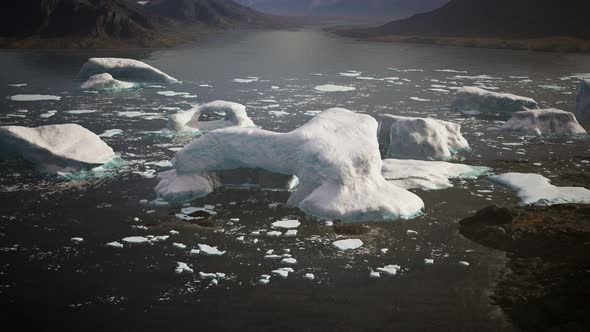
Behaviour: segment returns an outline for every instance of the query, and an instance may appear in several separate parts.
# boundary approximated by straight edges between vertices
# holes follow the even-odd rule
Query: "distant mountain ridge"
[[[373,16],[399,18],[406,17],[413,14],[430,11],[443,5],[450,0],[236,0],[237,2],[263,12],[279,14],[304,15],[327,16]]]
[[[236,24],[263,24],[268,18],[267,16],[249,8],[230,0],[154,0],[145,5],[146,10],[153,15],[160,16],[187,23],[198,23],[220,27]]]

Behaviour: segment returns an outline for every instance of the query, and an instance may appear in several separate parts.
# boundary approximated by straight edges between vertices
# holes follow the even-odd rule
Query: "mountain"
[[[426,12],[439,7],[448,2],[450,0],[236,0],[240,3],[260,11],[278,14],[305,15],[320,16],[373,16],[399,18],[422,12]]]
[[[195,35],[217,29],[230,27],[238,24],[259,25],[271,20],[265,15],[228,0],[160,0],[139,2],[130,0],[13,0],[0,2],[0,46],[5,47],[81,48],[100,47],[153,47],[166,46],[191,40]]]
[[[590,43],[586,43],[590,38],[590,26],[587,22],[587,14],[590,10],[590,1],[583,0],[452,0],[449,3],[434,11],[415,15],[409,18],[391,22],[375,28],[340,31],[341,34],[356,37],[398,41],[406,40],[431,43],[454,44],[465,46],[475,46],[537,49],[556,48],[590,49]]]

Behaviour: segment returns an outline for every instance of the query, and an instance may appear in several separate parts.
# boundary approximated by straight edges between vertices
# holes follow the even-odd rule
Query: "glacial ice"
[[[455,98],[451,106],[452,109],[458,111],[471,111],[494,112],[498,113],[522,111],[528,109],[534,109],[538,108],[536,100],[526,97],[518,96],[513,94],[492,92],[478,87],[463,87],[458,90]]]
[[[406,158],[425,159],[447,159],[452,158],[453,154],[461,150],[469,149],[469,145],[467,141],[461,134],[461,125],[436,119],[396,116],[382,113],[379,117],[379,124],[378,133],[379,143],[387,149],[387,155]]]
[[[179,132],[188,131],[209,131],[232,126],[241,127],[256,127],[248,116],[244,105],[232,102],[219,100],[196,106],[187,111],[181,112],[173,115],[169,117],[167,129]],[[202,114],[217,114],[219,113],[225,114],[224,119],[209,121],[199,121]]]
[[[542,206],[571,203],[590,204],[590,190],[580,187],[559,187],[552,185],[550,180],[538,174],[526,173],[507,173],[502,175],[491,176],[490,180],[505,186],[514,191],[524,205],[538,205]]]
[[[97,74],[90,77],[81,85],[81,89],[101,92],[105,93],[126,91],[132,89],[139,87],[140,86],[136,83],[127,82],[114,79],[111,74],[105,73]]]
[[[381,174],[382,163],[377,140],[377,123],[374,118],[336,107],[322,113],[303,126],[289,133],[277,133],[254,128],[231,127],[210,132],[197,139],[176,154],[173,160],[174,170],[160,174],[160,182],[155,189],[159,197],[169,201],[206,196],[222,184],[216,175],[217,171],[245,168],[250,169],[262,169],[279,174],[296,175],[300,183],[288,201],[289,206],[298,207],[305,213],[319,218],[362,221],[367,220],[379,221],[386,220],[408,219],[420,214],[424,202],[416,195],[385,180]]]
[[[94,75],[107,73],[118,79],[125,79],[137,82],[151,82],[174,83],[178,83],[178,80],[151,66],[147,64],[137,60],[121,58],[90,58],[82,67],[78,75],[79,79],[86,79]]]
[[[384,178],[397,186],[406,189],[433,190],[437,190],[449,188],[453,186],[449,179],[460,178],[475,178],[487,174],[491,169],[481,166],[472,166],[461,164],[450,163],[442,161],[431,161],[398,159],[384,159],[383,164],[382,173]]]
[[[21,157],[35,164],[46,172],[54,173],[82,169],[104,164],[112,160],[115,156],[113,150],[95,134],[83,127],[76,124],[46,125],[34,128],[15,126],[0,126],[0,152],[5,157]]]
[[[587,80],[582,80],[580,84],[577,92],[576,101],[576,115],[579,121],[583,123],[590,122],[590,79],[585,79]]]
[[[573,113],[555,109],[536,109],[517,112],[501,127],[502,130],[515,131],[527,133],[534,133],[538,135],[578,134],[586,134],[585,130],[578,122]]]
[[[28,94],[19,94],[17,95],[13,95],[8,98],[12,101],[26,102],[31,101],[60,101],[62,97],[58,96],[50,95]]]

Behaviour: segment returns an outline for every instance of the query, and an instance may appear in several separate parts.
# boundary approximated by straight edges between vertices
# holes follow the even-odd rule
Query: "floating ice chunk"
[[[173,243],[173,246],[176,248],[181,249],[185,249],[188,247],[184,244],[180,243]]]
[[[468,178],[476,178],[489,173],[492,169],[481,166],[472,166],[461,164],[450,163],[442,161],[429,161],[398,159],[384,159],[383,164],[382,173],[384,178],[396,185],[405,189],[438,190],[453,187],[452,183],[448,180],[459,178],[463,179]]]
[[[380,273],[382,273],[389,276],[395,276],[401,270],[401,266],[397,265],[387,265],[387,266],[376,268],[376,271]]]
[[[270,281],[271,276],[269,275],[261,275],[258,281],[260,285],[267,285]]]
[[[111,242],[110,242],[106,244],[106,246],[116,248],[123,248],[123,244],[119,242],[115,241]]]
[[[43,118],[49,118],[55,115],[58,112],[55,110],[52,110],[48,111],[44,113],[43,113],[38,117]]]
[[[157,91],[159,92],[155,92],[160,95],[169,97],[180,96],[186,96],[191,95],[187,92],[183,92],[167,91]]]
[[[184,273],[188,273],[192,274],[194,272],[192,268],[191,268],[185,263],[181,262],[177,262],[177,266],[175,269],[175,273],[180,274]]]
[[[180,233],[178,231],[174,230],[170,230],[169,233],[171,235],[177,235]]]
[[[383,254],[387,254],[389,251],[389,249],[387,248],[384,248],[380,249],[380,252]]]
[[[285,229],[293,229],[297,228],[302,224],[297,220],[282,220],[272,223],[272,227],[274,228]]]
[[[424,259],[424,264],[427,265],[433,265],[434,263],[434,259]]]
[[[573,134],[585,134],[586,130],[579,124],[573,113],[555,109],[537,109],[524,111],[514,113],[511,119],[506,122],[501,128],[502,130],[517,131],[527,133],[534,133],[540,135]]]
[[[371,116],[358,114],[344,109],[331,109],[322,113],[303,126],[289,133],[278,133],[252,128],[242,128],[234,127],[213,131],[198,138],[175,155],[173,171],[160,174],[160,182],[156,188],[158,196],[166,200],[176,200],[206,196],[222,184],[215,172],[220,170],[245,169],[263,169],[275,173],[296,176],[300,183],[289,199],[288,204],[316,217],[328,219],[381,221],[413,218],[421,212],[424,203],[418,196],[386,181],[381,174],[382,163],[377,138],[377,122]]]
[[[287,258],[283,258],[281,261],[281,264],[290,265],[292,265],[297,264],[297,260],[294,258],[290,258],[291,257]]]
[[[396,116],[382,113],[379,117],[379,127],[378,131],[379,143],[388,148],[388,156],[400,156],[405,158],[428,159],[446,159],[451,158],[453,154],[461,150],[469,149],[469,145],[467,141],[461,134],[461,125],[436,119]]]
[[[70,239],[72,240],[71,241],[75,243],[79,243],[84,242],[84,239],[80,237],[74,237]]]
[[[541,206],[570,203],[590,204],[590,190],[580,187],[558,187],[550,184],[550,180],[538,174],[526,173],[508,173],[500,175],[491,176],[490,180],[501,184],[516,192],[516,194],[524,205],[543,205]]]
[[[204,131],[209,131],[222,128],[235,126],[238,127],[256,127],[247,114],[245,106],[237,103],[222,101],[214,101],[209,103],[204,104],[194,107],[190,110],[172,115],[168,121],[168,129],[175,131],[193,131],[197,130]],[[225,118],[220,120],[206,121],[199,121],[202,114],[215,114],[217,113],[225,113]]]
[[[345,239],[343,240],[339,240],[332,243],[333,246],[342,251],[353,250],[359,248],[363,246],[363,242],[359,239]]]
[[[492,92],[476,87],[463,87],[457,91],[457,94],[451,106],[452,109],[458,111],[473,111],[494,112],[498,113],[507,112],[516,112],[528,109],[534,109],[538,108],[536,101],[531,98],[519,96],[513,94]]]
[[[26,159],[40,167],[44,170],[53,173],[89,168],[104,164],[112,160],[115,156],[113,150],[94,133],[76,124],[62,124],[43,126],[34,128],[15,126],[6,126],[0,127],[0,152],[4,158],[12,156]]]
[[[16,84],[8,84],[9,87],[21,87],[26,86],[29,84],[23,83],[18,83]]]
[[[101,134],[97,135],[100,137],[111,137],[122,134],[124,132],[120,129],[110,129],[108,130],[107,130]]]
[[[458,75],[453,77],[453,78],[459,80],[469,80],[484,81],[495,80],[499,80],[500,78],[493,77],[488,75],[476,75],[472,76],[462,75]]]
[[[141,236],[132,236],[130,237],[126,237],[122,239],[122,243],[123,242],[130,244],[138,244],[149,243],[151,240],[149,238]]]
[[[291,268],[285,267],[272,271],[272,275],[274,275],[282,278],[285,279],[288,277],[289,273],[293,273],[295,271]]]
[[[231,80],[235,83],[248,83],[257,82],[259,79],[259,77],[249,77],[245,78],[238,78]]]
[[[221,256],[225,254],[225,251],[220,251],[217,247],[213,247],[205,244],[198,244],[199,250],[200,250],[200,254],[207,256]]]
[[[298,231],[293,229],[289,230],[287,230],[287,231],[284,235],[284,237],[296,237],[298,233]]]
[[[180,81],[149,65],[137,60],[120,58],[90,58],[82,67],[78,75],[79,78],[86,79],[94,75],[107,73],[118,79],[126,79],[138,82],[153,82],[176,83]]]
[[[360,73],[362,72],[354,71],[346,71],[348,72],[343,72],[339,73],[340,76],[347,77],[357,77],[362,74]]]
[[[377,279],[381,277],[381,276],[380,272],[372,271],[371,271],[369,275],[369,277],[373,279]]]
[[[331,84],[317,86],[316,85],[315,90],[325,92],[347,92],[356,90],[356,88],[354,87],[347,86],[343,86]]]
[[[86,114],[95,113],[98,111],[96,110],[67,110],[69,111],[65,111],[65,113],[74,114]]]
[[[277,260],[282,259],[282,256],[274,254],[268,254],[264,256],[264,259],[267,260]]]
[[[418,232],[413,230],[407,230],[406,233],[408,236],[417,236],[418,234]]]
[[[430,100],[431,99],[426,99],[418,97],[410,97],[409,99],[414,101],[425,102],[429,102]]]
[[[279,231],[271,231],[266,233],[266,235],[269,237],[275,237],[273,238],[279,237],[283,235],[283,233]]]
[[[590,122],[590,75],[589,78],[581,82],[578,89],[576,99],[576,115],[579,120],[584,123]]]
[[[90,76],[81,86],[81,89],[108,93],[109,92],[119,92],[128,90],[133,89],[140,86],[136,83],[127,82],[114,79],[110,74],[106,73]]]
[[[470,266],[470,263],[469,263],[465,261],[459,261],[458,264],[464,266]]]
[[[208,279],[213,280],[211,279],[216,279],[218,278],[218,274],[216,273],[211,273],[199,272],[199,277],[202,279]]]
[[[19,94],[17,95],[13,95],[8,98],[12,101],[26,102],[31,101],[57,101],[62,100],[60,96],[49,95],[29,94]]]
[[[314,280],[315,278],[314,274],[310,273],[306,273],[304,276],[305,279],[310,280]]]

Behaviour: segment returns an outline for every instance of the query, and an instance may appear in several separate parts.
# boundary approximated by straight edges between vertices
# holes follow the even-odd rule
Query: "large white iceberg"
[[[140,82],[151,82],[174,83],[180,82],[178,80],[155,68],[147,64],[137,60],[121,58],[90,58],[82,67],[78,75],[79,78],[86,79],[94,75],[107,73],[119,79],[125,79]]]
[[[21,157],[35,164],[46,171],[53,172],[76,170],[104,164],[112,160],[115,156],[113,150],[95,134],[83,127],[76,124],[61,124],[44,126],[33,128],[17,126],[6,126],[0,127],[0,151],[3,157]]]
[[[467,141],[461,134],[461,125],[437,119],[397,116],[382,113],[379,117],[379,126],[378,133],[379,143],[387,149],[387,155],[406,158],[425,159],[450,159],[452,155],[458,151],[468,149],[469,145]]]
[[[499,113],[510,112],[516,112],[525,110],[538,108],[537,103],[534,99],[507,93],[501,93],[489,91],[478,87],[463,87],[458,90],[455,98],[451,106],[452,109],[458,111],[468,111],[491,112]]]
[[[243,168],[264,169],[275,173],[298,176],[299,185],[288,200],[288,205],[299,208],[309,215],[329,219],[381,221],[412,218],[420,213],[424,202],[416,195],[387,181],[381,174],[382,163],[377,138],[377,123],[374,118],[339,108],[334,108],[323,112],[301,127],[287,133],[279,133],[253,128],[232,127],[213,131],[198,138],[176,154],[173,160],[174,170],[161,174],[159,183],[156,188],[158,196],[166,200],[176,200],[207,195],[221,185],[213,175],[216,171]]]
[[[537,109],[517,112],[500,128],[503,130],[516,131],[541,135],[572,134],[586,134],[585,128],[581,127],[573,113],[555,109]]]
[[[245,105],[220,100],[196,106],[189,110],[172,115],[168,121],[168,129],[175,131],[209,131],[232,126],[243,127],[254,127],[254,124],[247,114]],[[205,114],[224,114],[224,119],[209,121],[199,121],[200,117]]]
[[[582,80],[579,86],[576,98],[576,115],[579,120],[584,123],[590,122],[590,80]]]
[[[139,86],[137,83],[127,82],[114,79],[113,76],[107,73],[92,75],[88,80],[84,82],[81,86],[82,89],[103,92],[116,92],[123,91],[135,88]]]
[[[516,192],[517,196],[521,199],[522,204],[527,205],[550,205],[571,203],[590,204],[590,190],[580,187],[558,187],[550,184],[550,180],[538,174],[526,173],[507,173],[505,174],[491,176],[489,179],[503,185]]]
[[[408,159],[384,159],[383,164],[382,173],[384,178],[396,185],[402,188],[409,189],[432,190],[437,190],[449,188],[453,186],[449,179],[462,178],[476,178],[490,172],[491,168],[480,166],[472,166],[441,161],[407,160]]]

